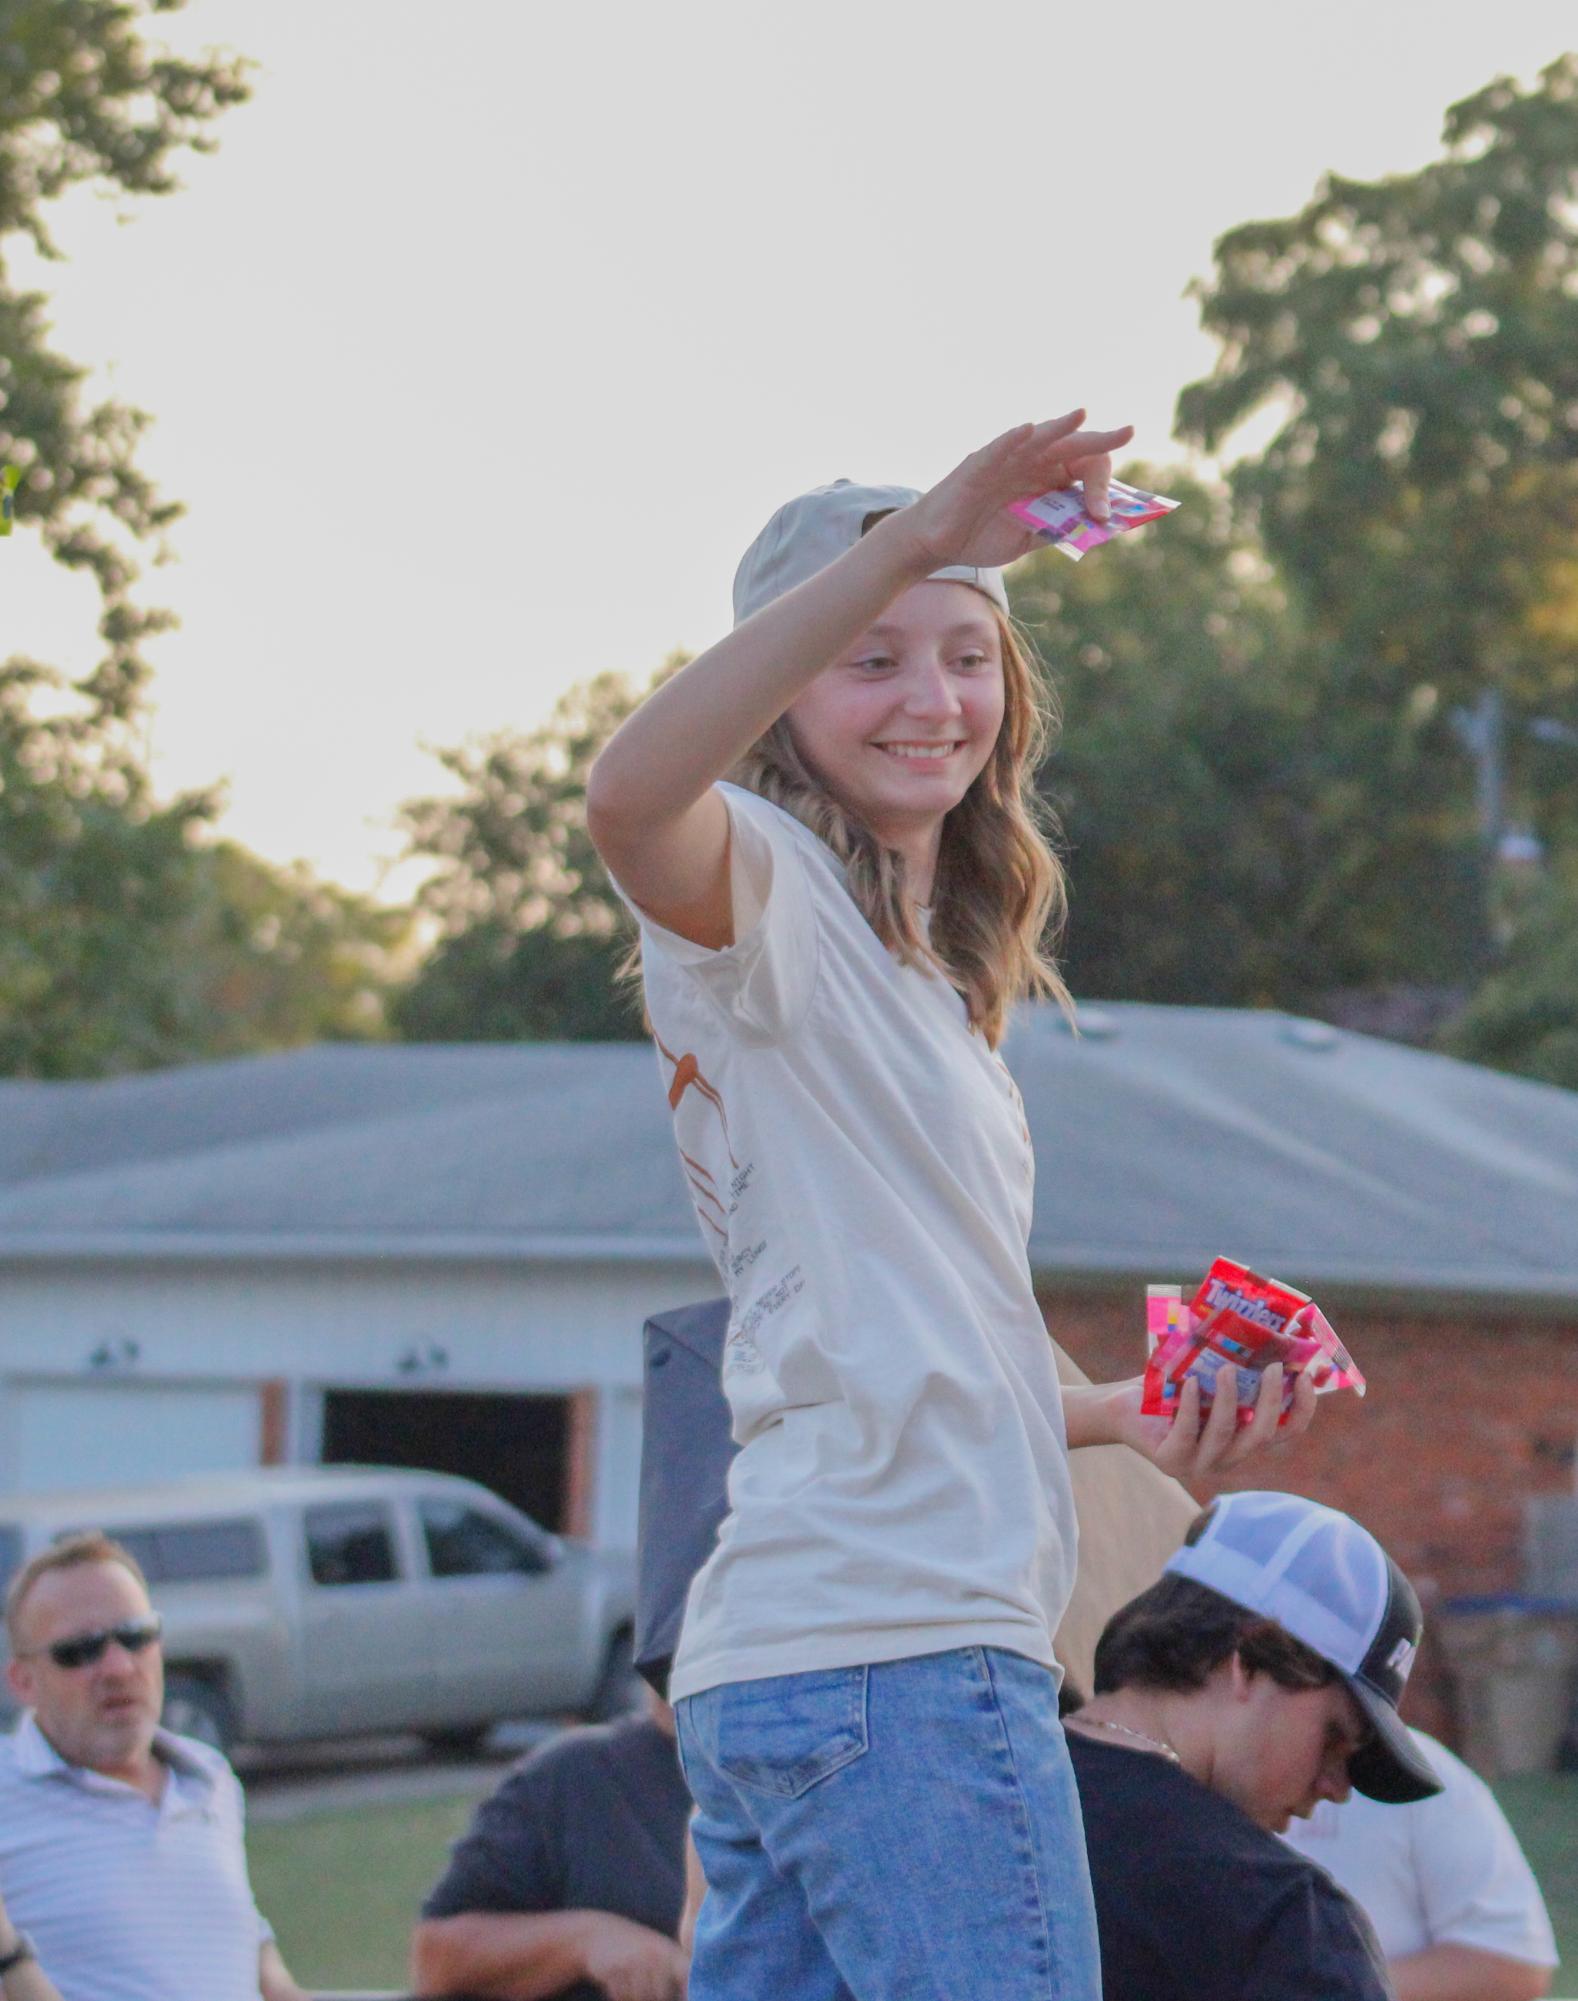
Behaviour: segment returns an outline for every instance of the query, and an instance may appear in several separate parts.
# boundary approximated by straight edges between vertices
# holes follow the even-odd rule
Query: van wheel
[[[223,1689],[210,1680],[194,1674],[177,1672],[167,1675],[162,1721],[165,1728],[177,1734],[192,1738],[227,1756],[235,1740],[236,1722],[233,1705]]]
[[[641,1708],[643,1704],[645,1684],[635,1670],[633,1636],[629,1629],[621,1629],[610,1642],[602,1673],[586,1713],[591,1721],[608,1721]]]

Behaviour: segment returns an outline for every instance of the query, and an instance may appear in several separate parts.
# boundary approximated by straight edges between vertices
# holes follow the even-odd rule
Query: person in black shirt
[[[1393,1803],[1428,1797],[1440,1787],[1396,1711],[1421,1630],[1420,1610],[1409,1585],[1371,1536],[1347,1516],[1289,1494],[1241,1493],[1222,1498],[1198,1519],[1159,1581],[1111,1618],[1095,1650],[1094,1698],[1068,1718],[1068,1739],[1080,1794],[1098,1923],[1105,2001],[1386,2001],[1393,1991],[1368,1918],[1320,1869],[1275,1838],[1291,1819],[1355,1788]]]
[[[561,1733],[520,1762],[479,1810],[424,1907],[412,1944],[412,1985],[418,1996],[475,1997],[475,2001],[529,2001],[551,1996],[567,2001],[681,2001],[688,1961],[676,1939],[684,1897],[685,1839],[690,1803],[676,1752],[672,1712],[654,1696],[649,1714]]]

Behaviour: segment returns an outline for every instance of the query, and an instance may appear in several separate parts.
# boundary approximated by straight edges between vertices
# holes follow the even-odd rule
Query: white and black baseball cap
[[[1406,1577],[1370,1533],[1342,1512],[1293,1494],[1248,1490],[1219,1498],[1165,1567],[1274,1622],[1336,1668],[1375,1733],[1348,1764],[1353,1788],[1377,1801],[1402,1804],[1435,1796],[1442,1786],[1397,1713],[1424,1623],[1418,1599]]]
[[[875,519],[908,506],[921,497],[918,490],[900,486],[866,486],[841,479],[790,500],[776,511],[741,559],[733,584],[734,623],[738,626],[764,606],[821,571],[858,542]],[[960,581],[986,594],[1006,614],[1010,608],[1002,569],[952,564],[931,573],[930,580]]]

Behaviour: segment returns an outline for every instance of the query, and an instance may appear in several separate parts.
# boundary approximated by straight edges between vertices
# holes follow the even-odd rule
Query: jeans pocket
[[[717,1717],[717,1768],[736,1784],[784,1798],[796,1798],[859,1757],[867,1750],[867,1667],[861,1666],[773,1677],[731,1684],[723,1691]]]

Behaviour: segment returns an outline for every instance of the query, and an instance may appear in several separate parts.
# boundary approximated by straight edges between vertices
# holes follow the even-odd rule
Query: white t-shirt
[[[1326,1871],[1369,1914],[1387,1959],[1401,1958],[1440,1944],[1468,1946],[1547,1968],[1559,1963],[1552,1930],[1538,1885],[1516,1839],[1487,1784],[1435,1739],[1416,1729],[1412,1733],[1444,1785],[1441,1794],[1409,1805],[1386,1805],[1355,1793],[1341,1806],[1323,1801],[1309,1820],[1294,1820],[1283,1838]]]
[[[731,816],[736,943],[722,952],[694,945],[641,918],[647,1003],[693,1205],[733,1305],[722,1376],[738,1444],[720,1542],[693,1584],[670,1687],[677,1698],[726,1682],[895,1659],[968,1645],[999,1646],[1052,1665],[1052,1638],[1072,1586],[1076,1532],[1055,1353],[1034,1296],[1026,1248],[1032,1214],[1033,1158],[1019,1094],[1003,1062],[968,1025],[963,999],[940,975],[898,964],[858,911],[832,853],[793,817],[743,789],[721,786]]]

